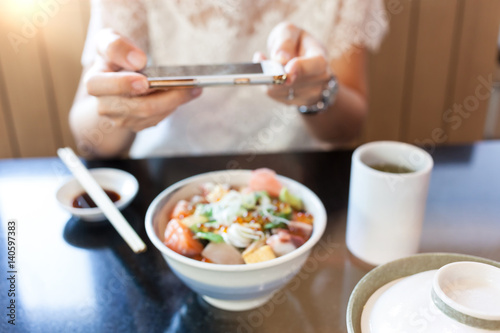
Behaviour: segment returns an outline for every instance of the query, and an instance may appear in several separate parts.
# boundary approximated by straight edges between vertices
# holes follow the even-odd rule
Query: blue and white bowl
[[[199,193],[200,185],[207,182],[224,183],[236,186],[244,186],[248,184],[251,174],[251,170],[229,170],[206,173],[191,177],[172,185],[159,194],[150,205],[146,214],[145,225],[147,233],[152,242],[161,253],[173,272],[190,288],[199,294],[209,303],[214,306],[225,310],[236,311],[248,310],[264,304],[281,288],[295,276],[307,259],[313,247],[320,239],[325,229],[327,218],[325,209],[319,198],[309,189],[303,185],[291,179],[281,176],[277,176],[281,183],[303,200],[306,210],[314,216],[313,232],[309,240],[299,248],[290,253],[272,260],[255,264],[231,265],[225,265],[202,262],[181,255],[168,248],[163,242],[163,236],[171,212],[178,201],[182,199],[187,199]]]

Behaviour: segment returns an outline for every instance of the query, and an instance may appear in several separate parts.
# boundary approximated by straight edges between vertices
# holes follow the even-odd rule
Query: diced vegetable
[[[266,243],[264,239],[259,239],[259,240],[252,242],[242,253],[242,255],[243,257],[252,252],[265,245],[266,245]]]
[[[243,256],[245,263],[249,264],[267,261],[276,258],[276,256],[273,251],[271,247],[269,245],[265,245]]]
[[[202,256],[208,259],[212,262],[218,264],[227,264],[231,265],[238,264],[244,264],[244,261],[242,257],[240,252],[234,247],[226,243],[218,243],[210,242],[205,248],[202,252]]]
[[[181,223],[187,227],[190,228],[194,225],[195,225],[203,223],[208,222],[208,218],[207,218],[203,216],[194,215],[190,215],[180,220]]]
[[[282,188],[279,195],[279,199],[284,202],[287,203],[293,208],[297,210],[302,210],[303,208],[303,204],[301,199],[289,192],[289,191],[286,187],[282,187]]]

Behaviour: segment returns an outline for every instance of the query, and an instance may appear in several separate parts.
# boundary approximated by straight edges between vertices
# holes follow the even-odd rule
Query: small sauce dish
[[[105,190],[116,192],[119,196],[119,200],[114,202],[117,208],[121,210],[127,207],[136,196],[139,187],[137,179],[129,173],[119,169],[107,168],[97,168],[88,170],[100,186]],[[101,209],[97,207],[91,208],[77,208],[73,207],[73,202],[75,198],[85,192],[85,191],[78,181],[73,177],[60,186],[56,194],[56,198],[61,206],[73,215],[85,221],[92,222],[102,221],[106,219]]]

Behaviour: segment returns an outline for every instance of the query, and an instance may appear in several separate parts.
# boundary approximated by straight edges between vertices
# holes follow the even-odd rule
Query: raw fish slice
[[[190,215],[189,206],[189,205],[188,201],[184,200],[180,200],[175,206],[171,216],[171,219],[181,219]]]
[[[282,186],[282,185],[276,177],[276,173],[272,170],[267,168],[260,168],[262,169],[257,169],[252,172],[251,177],[249,181],[249,186],[252,190],[257,191],[267,191],[268,194],[275,197],[279,196]]]
[[[288,227],[292,235],[296,235],[300,236],[305,239],[309,239],[311,235],[313,230],[313,225],[302,222],[292,221],[288,223]]]
[[[227,265],[236,264],[244,264],[244,262],[240,252],[236,248],[229,244],[225,243],[218,243],[210,242],[205,248],[202,253],[202,256],[208,259],[212,262],[218,264],[229,264]]]
[[[172,219],[167,225],[165,232],[164,244],[168,247],[174,251],[178,253],[189,257],[193,257],[201,254],[203,250],[203,246],[198,240],[194,239],[193,235],[190,229],[184,225],[177,219]]]
[[[271,247],[276,256],[281,256],[291,252],[298,247],[295,245],[291,235],[286,230],[280,230],[277,234],[273,235],[267,239],[266,243]]]

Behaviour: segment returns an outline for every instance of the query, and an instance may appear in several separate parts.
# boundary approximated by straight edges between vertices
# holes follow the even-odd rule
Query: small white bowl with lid
[[[500,332],[500,263],[484,258],[461,254],[445,253],[425,253],[396,260],[375,268],[363,277],[354,288],[349,300],[346,317],[348,333],[418,333],[422,332],[431,333],[451,332],[456,333],[485,333]]]
[[[463,262],[457,262],[446,265],[437,271],[433,281],[431,296],[436,307],[449,317],[465,325],[481,329],[494,330],[500,331],[500,268],[482,263],[465,261]]]

